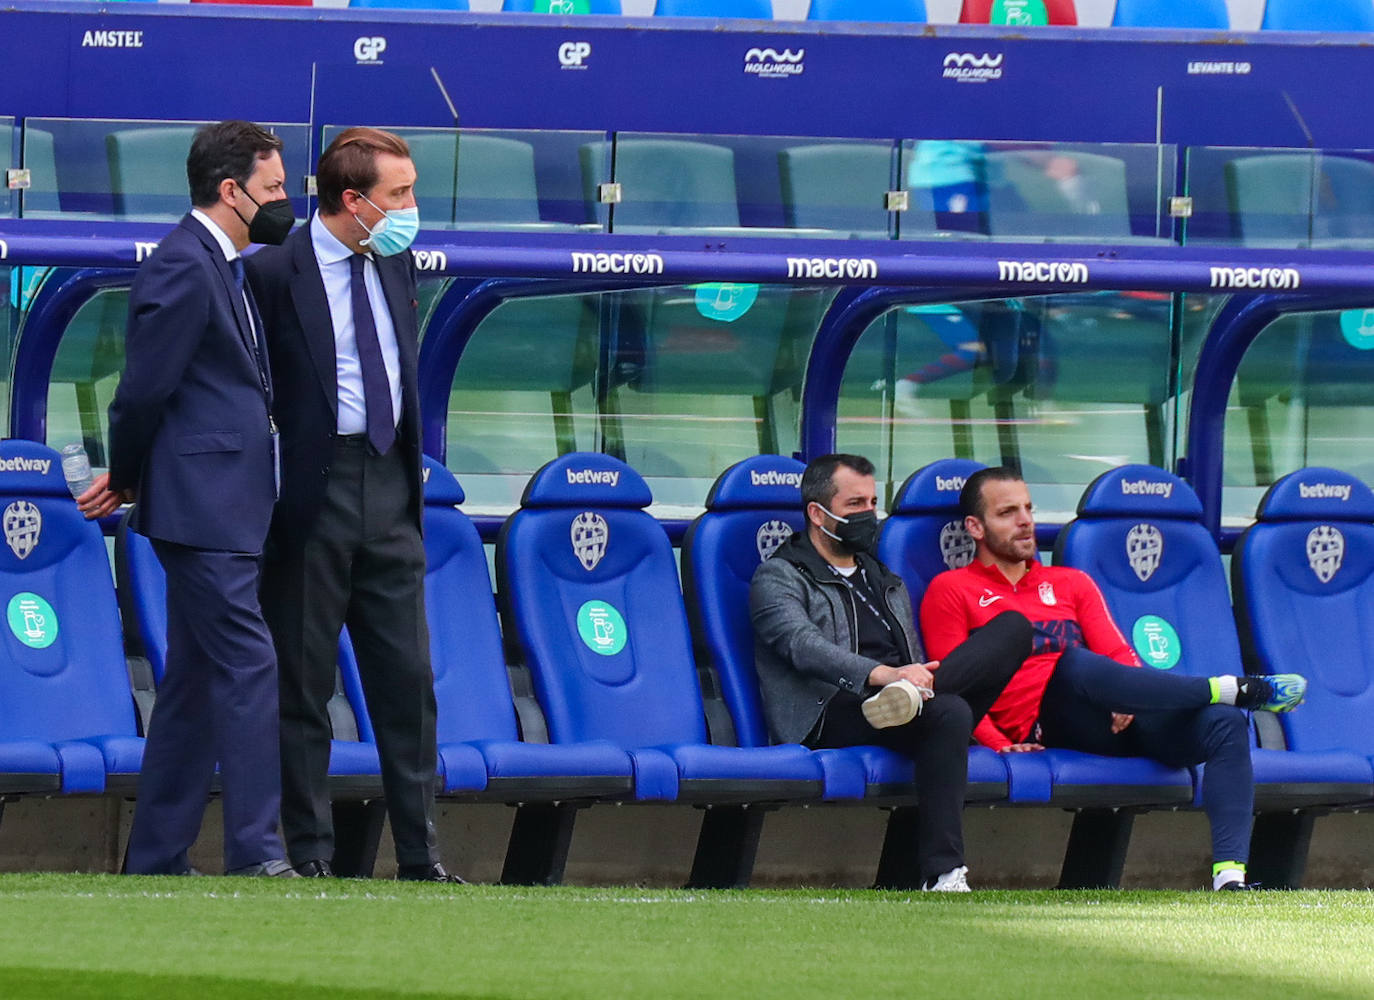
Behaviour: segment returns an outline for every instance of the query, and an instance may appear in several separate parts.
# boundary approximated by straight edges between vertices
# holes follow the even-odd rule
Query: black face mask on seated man
[[[821,525],[820,530],[829,537],[838,542],[843,550],[851,554],[856,554],[860,552],[873,553],[876,544],[878,525],[876,512],[871,510],[855,513],[846,518],[821,508],[837,522],[837,530],[833,532]]]

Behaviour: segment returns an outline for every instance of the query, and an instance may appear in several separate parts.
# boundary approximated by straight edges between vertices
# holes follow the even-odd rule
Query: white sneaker
[[[894,727],[908,723],[920,713],[925,697],[933,697],[933,692],[919,687],[905,679],[900,679],[884,686],[875,694],[863,701],[861,708],[866,720],[875,729]]]
[[[959,866],[939,876],[934,880],[923,885],[921,891],[946,892],[971,892],[966,877],[968,870],[967,866]]]

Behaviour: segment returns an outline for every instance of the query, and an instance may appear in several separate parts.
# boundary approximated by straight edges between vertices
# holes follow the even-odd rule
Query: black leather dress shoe
[[[460,876],[448,872],[440,862],[426,865],[398,866],[397,880],[444,883],[467,884]]]
[[[330,878],[334,876],[330,863],[322,859],[317,859],[304,862],[295,866],[296,874],[308,878]]]
[[[233,876],[256,877],[273,877],[296,878],[300,877],[294,868],[284,859],[272,859],[264,862],[226,871],[226,875]]]

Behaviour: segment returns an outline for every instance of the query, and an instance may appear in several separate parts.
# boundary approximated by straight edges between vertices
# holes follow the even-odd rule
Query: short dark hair
[[[240,120],[227,120],[201,127],[195,134],[186,162],[187,176],[192,206],[199,208],[210,207],[219,201],[219,186],[224,179],[231,179],[244,186],[256,167],[256,163],[283,149],[282,139],[253,123]]]
[[[875,468],[872,462],[861,456],[842,453],[822,455],[810,461],[803,473],[800,487],[804,511],[810,503],[815,502],[828,509],[838,489],[833,482],[835,471],[841,467],[846,467],[862,476],[874,475]]]
[[[983,484],[990,481],[1000,481],[1023,482],[1023,477],[1014,469],[1004,466],[980,469],[967,478],[960,492],[959,503],[961,515],[967,517],[971,516],[983,521],[986,513],[986,504],[982,494]]]
[[[386,153],[406,159],[411,158],[410,148],[403,138],[393,133],[370,127],[351,127],[337,135],[321,156],[316,173],[316,188],[320,211],[327,216],[343,211],[342,195],[347,189],[365,193],[375,186],[379,178],[376,162],[377,153]]]

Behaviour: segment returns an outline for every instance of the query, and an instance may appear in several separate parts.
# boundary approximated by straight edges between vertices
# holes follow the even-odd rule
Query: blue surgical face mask
[[[418,207],[384,211],[359,191],[359,196],[384,215],[372,229],[355,216],[359,224],[370,235],[360,243],[381,256],[386,257],[401,253],[411,246],[419,230]]]

